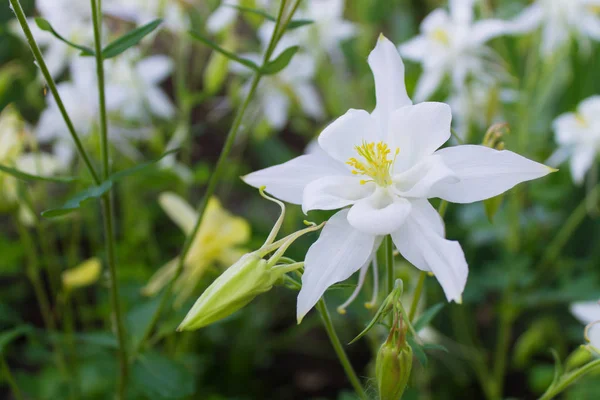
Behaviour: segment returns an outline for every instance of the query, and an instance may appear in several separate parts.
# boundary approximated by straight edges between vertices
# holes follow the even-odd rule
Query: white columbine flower
[[[579,302],[571,305],[571,311],[574,316],[584,324],[588,326],[586,330],[586,336],[595,351],[600,354],[600,305],[596,302]]]
[[[443,79],[447,74],[451,76],[455,90],[461,91],[470,75],[482,80],[495,80],[499,72],[498,63],[494,60],[496,56],[490,48],[484,45],[487,41],[508,32],[509,25],[501,20],[493,19],[474,21],[473,10],[474,0],[449,0],[449,12],[441,8],[435,10],[424,19],[420,28],[421,34],[398,47],[404,58],[421,63],[423,67],[423,74],[418,82],[415,94],[415,101],[423,101],[429,98],[438,87]]]
[[[600,0],[538,0],[524,10],[512,22],[514,32],[526,32],[542,27],[542,34],[541,53],[548,56],[567,44],[570,38],[575,37],[583,48],[589,48],[589,39],[600,40]]]
[[[266,186],[267,191],[282,200],[302,206],[304,211],[342,209],[328,221],[319,238],[311,247],[306,256],[302,288],[298,297],[297,316],[300,321],[330,285],[346,279],[361,268],[367,268],[384,236],[390,234],[399,252],[419,269],[434,273],[450,301],[460,301],[469,270],[459,242],[445,240],[443,221],[427,199],[436,197],[456,203],[469,203],[486,199],[504,192],[521,182],[539,178],[551,172],[550,168],[508,151],[498,151],[484,146],[468,145],[439,149],[450,137],[451,112],[447,104],[430,102],[413,105],[407,94],[404,82],[404,65],[394,45],[382,35],[378,42],[368,59],[375,81],[377,106],[373,112],[352,109],[329,125],[319,136],[318,143],[324,151],[301,156],[285,163],[252,173],[244,177],[245,182],[256,187]]]
[[[559,116],[553,123],[556,141],[559,145],[559,149],[554,153],[549,164],[555,165],[570,157],[570,168],[573,179],[576,183],[581,183],[587,171],[592,167],[594,160],[600,149],[600,96],[596,95],[582,101],[577,108],[576,112],[565,113]]]

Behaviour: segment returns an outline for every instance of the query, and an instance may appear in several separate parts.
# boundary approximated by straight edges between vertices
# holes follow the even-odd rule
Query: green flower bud
[[[206,291],[200,296],[178,328],[179,331],[188,330],[195,330],[227,317],[248,304],[258,295],[270,290],[280,276],[278,272],[270,268],[267,261],[262,259],[256,252],[247,254],[241,258],[214,281]]]
[[[394,343],[386,341],[381,347],[378,353],[376,361],[376,375],[380,400],[399,400],[402,396],[410,377],[412,367],[413,355],[412,349],[405,341],[403,345],[398,346]]]

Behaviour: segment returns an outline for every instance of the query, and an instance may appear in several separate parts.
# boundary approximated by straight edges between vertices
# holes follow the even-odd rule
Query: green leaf
[[[440,303],[433,306],[424,312],[417,320],[413,325],[415,330],[419,331],[428,325],[433,319],[441,310],[444,306],[444,303]]]
[[[106,46],[102,51],[103,56],[106,59],[114,57],[122,53],[129,48],[137,44],[146,36],[152,32],[162,23],[162,19],[157,19],[142,26],[132,30],[125,34]]]
[[[419,362],[423,367],[427,367],[428,361],[427,356],[422,346],[418,344],[414,338],[415,337],[408,337],[407,340],[409,344],[413,351],[413,353]]]
[[[77,177],[57,177],[43,176],[33,175],[10,167],[6,166],[0,164],[0,171],[4,172],[13,176],[16,178],[27,181],[42,181],[64,183],[70,183],[78,181],[80,179]]]
[[[161,299],[159,295],[142,304],[137,306],[127,313],[126,319],[127,331],[131,337],[130,343],[133,349],[137,348],[146,331],[151,323],[154,315],[160,305]]]
[[[49,32],[58,39],[70,46],[77,49],[82,51],[81,55],[90,56],[96,55],[95,54],[94,50],[86,46],[76,44],[68,40],[61,35],[56,31],[54,29],[49,22],[45,19],[40,17],[36,17],[35,21],[37,25],[41,30]]]
[[[444,346],[439,344],[429,343],[425,343],[422,348],[425,350],[437,350],[449,353],[448,349]]]
[[[132,382],[137,389],[150,399],[177,399],[191,396],[195,390],[195,382],[192,373],[184,366],[165,357],[155,352],[142,354],[136,359],[131,372],[132,378]]]
[[[205,44],[210,47],[214,50],[219,52],[224,55],[230,59],[248,67],[249,68],[255,71],[259,71],[260,67],[252,61],[242,58],[231,52],[223,48],[211,40],[207,38],[201,34],[193,31],[188,31],[191,37]]]
[[[85,201],[92,199],[98,198],[108,192],[112,187],[113,183],[110,179],[102,183],[98,186],[92,186],[78,193],[66,202],[61,207],[44,211],[40,214],[44,217],[53,218],[63,216],[80,208],[81,204]]]
[[[268,75],[277,73],[284,69],[291,62],[292,58],[297,52],[299,50],[299,46],[292,46],[283,51],[275,60],[271,61],[265,65],[262,69],[262,73]]]
[[[495,215],[497,213],[501,206],[503,201],[504,195],[502,194],[488,199],[483,202],[484,203],[485,211],[489,221],[492,223]]]
[[[41,213],[42,217],[50,218],[59,217],[79,209],[82,203],[88,200],[101,197],[111,189],[114,183],[122,179],[147,169],[165,157],[178,151],[180,149],[174,149],[164,153],[158,158],[152,161],[142,163],[130,168],[112,174],[108,179],[97,186],[90,187],[78,193],[70,199],[61,207],[47,210]]]
[[[550,351],[554,359],[555,363],[553,380],[551,386],[551,387],[558,383],[560,379],[563,374],[564,370],[560,357],[558,353],[555,349],[550,349]]]
[[[314,23],[314,21],[313,20],[305,19],[301,19],[297,20],[292,20],[287,26],[287,30],[291,30],[304,26]]]
[[[230,4],[226,4],[227,6],[238,9],[240,11],[249,13],[261,16],[273,22],[276,22],[276,18],[265,11],[264,10],[247,7],[238,5]]]
[[[362,332],[353,339],[349,344],[352,344],[358,340],[365,335],[368,331],[374,327],[376,323],[380,321],[392,308],[392,306],[387,298],[381,305],[373,318]]]
[[[0,333],[0,356],[4,352],[5,348],[14,340],[21,336],[29,333],[33,330],[31,326],[27,325],[22,325],[13,329]]]

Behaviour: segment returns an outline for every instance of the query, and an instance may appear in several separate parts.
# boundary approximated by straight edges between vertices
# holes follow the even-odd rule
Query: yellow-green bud
[[[195,330],[227,317],[248,304],[258,295],[270,290],[281,274],[274,270],[268,265],[268,261],[262,259],[258,253],[254,252],[245,255],[216,279],[201,295],[178,328],[179,331],[188,330]]]
[[[395,343],[385,342],[381,347],[378,353],[376,361],[376,375],[380,400],[399,400],[402,396],[410,377],[412,367],[413,355],[412,349],[406,342],[399,348]]]

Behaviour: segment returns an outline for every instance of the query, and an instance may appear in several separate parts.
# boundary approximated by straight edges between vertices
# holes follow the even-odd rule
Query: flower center
[[[575,113],[575,119],[578,125],[585,128],[589,126],[586,120],[583,115],[579,113]]]
[[[591,13],[598,15],[600,15],[600,5],[588,5],[588,7],[587,7]]]
[[[435,28],[430,34],[430,38],[434,40],[435,41],[439,42],[446,46],[450,45],[450,39],[446,31],[441,28]]]
[[[396,150],[394,156],[390,159],[391,150],[387,144],[381,141],[377,143],[365,141],[360,145],[354,147],[359,156],[359,159],[352,157],[345,163],[353,167],[352,174],[367,176],[371,178],[359,181],[362,185],[368,182],[374,182],[380,186],[386,187],[392,185],[392,177],[390,172],[400,150],[398,147]]]

